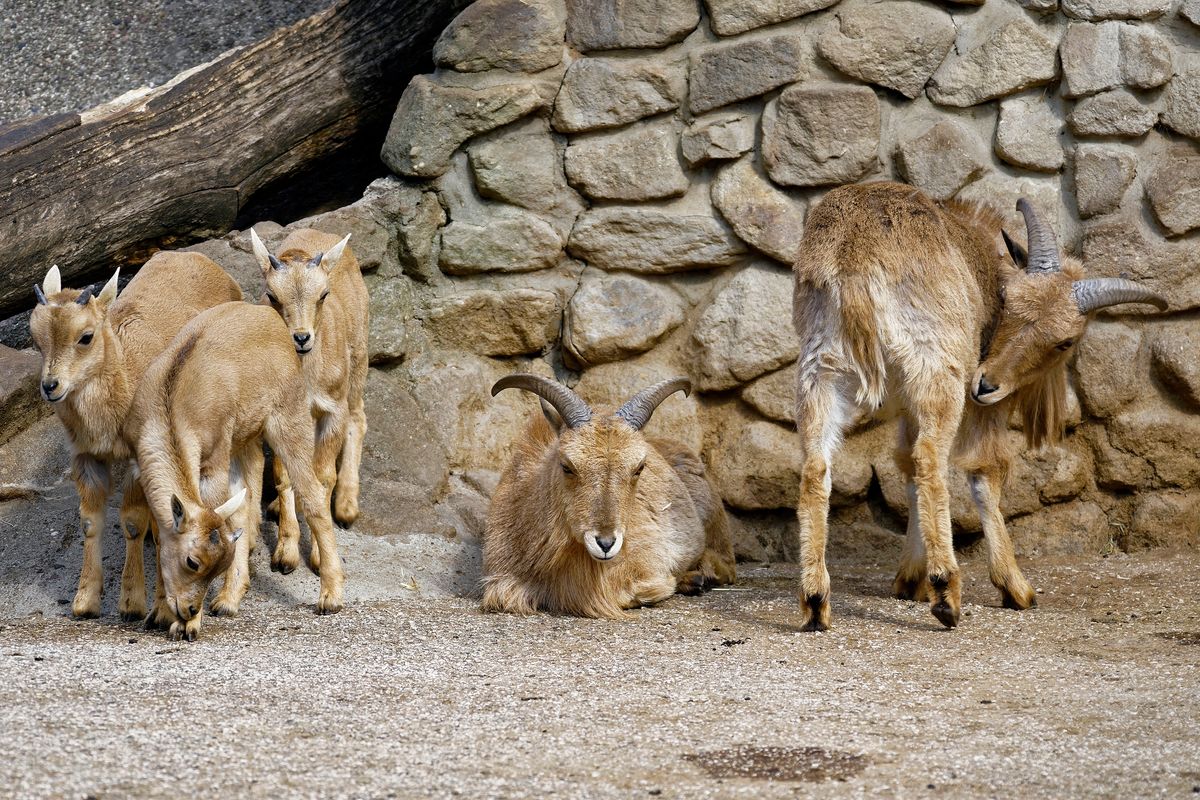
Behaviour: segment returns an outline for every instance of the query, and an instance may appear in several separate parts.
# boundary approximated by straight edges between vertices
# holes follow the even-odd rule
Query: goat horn
[[[89,286],[83,290],[76,300],[77,303],[82,306],[86,306],[92,296],[92,287]]]
[[[1016,207],[1023,215],[1027,230],[1028,256],[1026,271],[1032,273],[1059,272],[1061,268],[1055,232],[1038,218],[1032,206],[1026,198],[1022,198],[1017,201]]]
[[[47,299],[42,289],[38,284],[34,284],[33,288],[39,305],[47,305]]]
[[[315,256],[312,257],[307,265],[307,268],[310,269],[314,268],[320,265],[321,261],[324,256],[324,252],[317,252]]]
[[[230,516],[240,508],[246,498],[247,490],[243,487],[223,504],[216,508],[214,512],[224,520],[228,520]]]
[[[514,374],[502,378],[496,382],[491,391],[493,397],[506,388],[517,388],[532,392],[550,403],[559,414],[568,428],[576,428],[589,422],[592,416],[591,408],[575,393],[567,387],[555,381],[539,376],[528,374]]]
[[[1165,311],[1169,305],[1168,301],[1156,293],[1130,280],[1122,278],[1093,278],[1074,281],[1072,292],[1081,314],[1086,314],[1099,309],[1115,305],[1129,303],[1143,303],[1154,305],[1159,311]]]
[[[683,391],[685,395],[689,395],[692,387],[690,380],[683,378],[676,378],[663,381],[640,392],[624,404],[615,412],[615,416],[621,418],[635,430],[639,430],[646,425],[655,409],[668,397],[678,391]]]
[[[276,270],[285,270],[286,268],[284,264],[273,254],[268,254],[268,259],[271,266]]]

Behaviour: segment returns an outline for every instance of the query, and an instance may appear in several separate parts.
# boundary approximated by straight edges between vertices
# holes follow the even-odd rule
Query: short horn
[[[1122,278],[1093,278],[1076,281],[1073,285],[1073,295],[1081,314],[1087,314],[1098,309],[1126,303],[1143,303],[1152,305],[1161,311],[1165,311],[1169,305],[1168,301],[1160,295],[1130,280]]]
[[[47,299],[40,285],[34,284],[33,288],[35,293],[36,298],[39,305],[47,305]]]
[[[89,286],[83,290],[76,300],[76,303],[82,306],[86,306],[92,297],[92,287]]]
[[[689,395],[692,387],[690,380],[683,378],[676,378],[663,381],[640,392],[629,400],[616,411],[614,415],[626,421],[634,430],[639,430],[647,424],[654,411],[663,401],[676,392],[683,391],[685,395]]]
[[[307,265],[306,269],[311,269],[315,268],[320,265],[321,261],[324,256],[324,252],[317,252],[310,260]]]
[[[517,388],[532,392],[550,403],[562,418],[567,427],[576,428],[589,422],[592,416],[591,408],[575,393],[564,385],[543,377],[529,374],[516,374],[503,377],[492,387],[491,393],[493,397],[504,389]]]
[[[247,493],[246,488],[243,487],[223,504],[213,511],[224,520],[228,520],[230,516],[240,508],[244,501]]]
[[[1026,223],[1028,251],[1026,272],[1033,273],[1057,272],[1061,270],[1057,241],[1054,231],[1039,219],[1029,201],[1024,197],[1017,201],[1016,207],[1022,214]]]

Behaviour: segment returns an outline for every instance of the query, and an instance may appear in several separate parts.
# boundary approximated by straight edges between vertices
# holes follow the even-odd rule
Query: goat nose
[[[981,376],[979,380],[976,395],[980,397],[996,391],[998,387],[990,383],[985,376]]]
[[[304,346],[311,338],[311,334],[306,332],[302,333],[293,333],[293,338],[297,345]]]
[[[602,551],[602,552],[607,554],[615,544],[615,537],[611,536],[598,536],[594,539]]]
[[[59,382],[54,378],[43,380],[41,385],[44,393],[48,395],[55,391],[59,387]]]

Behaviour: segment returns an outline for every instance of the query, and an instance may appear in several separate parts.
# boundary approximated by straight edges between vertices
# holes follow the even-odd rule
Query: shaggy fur
[[[494,493],[483,546],[483,611],[527,614],[538,611],[614,619],[627,618],[626,609],[657,603],[677,592],[693,594],[708,587],[734,582],[735,567],[725,511],[698,457],[676,442],[646,437],[610,414],[600,413],[581,428],[556,430],[539,415],[519,441]],[[590,554],[582,538],[605,526],[624,531],[620,552],[610,561],[599,561]],[[564,474],[563,464],[569,462],[575,474]],[[632,475],[641,462],[645,464],[639,476]]]
[[[861,409],[874,410],[890,398],[902,412],[897,463],[908,478],[909,512],[908,538],[893,590],[901,598],[931,597],[931,610],[948,628],[957,625],[960,612],[960,577],[952,546],[946,474],[952,456],[967,472],[988,547],[990,574],[1007,607],[1022,609],[1035,605],[1034,591],[1017,567],[998,502],[1011,457],[1004,440],[1009,415],[1018,411],[1030,446],[1058,440],[1065,418],[1066,364],[1088,321],[1073,295],[1074,282],[1084,277],[1080,263],[1064,257],[1061,271],[1033,273],[1018,268],[1002,247],[999,215],[986,207],[952,202],[939,204],[912,187],[889,183],[873,183],[836,188],[810,213],[795,268],[794,324],[802,342],[798,361],[796,417],[804,454],[798,512],[801,534],[801,602],[807,630],[822,630],[829,626],[829,578],[824,559],[832,456],[848,423]]]
[[[103,575],[101,562],[102,538],[112,466],[133,458],[136,442],[122,438],[121,429],[137,387],[148,365],[188,321],[205,309],[243,296],[236,283],[210,259],[195,253],[160,252],[148,260],[117,298],[116,276],[83,306],[76,302],[82,292],[59,287],[56,268],[42,285],[47,303],[36,305],[30,320],[32,337],[42,356],[42,381],[59,381],[53,394],[55,411],[66,430],[74,452],[72,474],[79,496],[84,552],[79,584],[72,606],[72,615],[82,618],[100,615]],[[127,542],[118,611],[126,622],[144,618],[147,608],[144,584],[143,542],[151,521],[141,488],[131,469],[124,488],[119,520]],[[93,335],[90,344],[80,344],[86,333]]]

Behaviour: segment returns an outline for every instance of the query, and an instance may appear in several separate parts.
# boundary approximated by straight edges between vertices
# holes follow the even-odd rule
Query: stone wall
[[[619,402],[656,380],[687,374],[698,391],[665,401],[648,428],[701,448],[736,522],[738,556],[754,559],[793,556],[799,447],[792,424],[791,262],[808,210],[832,184],[889,178],[909,181],[937,197],[993,201],[1022,232],[1012,205],[1026,195],[1097,276],[1127,273],[1173,299],[1165,316],[1124,308],[1093,321],[1073,367],[1070,430],[1064,444],[1017,460],[1002,505],[1021,555],[1196,544],[1200,533],[1200,197],[1200,4],[1195,0],[999,0],[944,4],[903,0],[477,0],[447,28],[433,49],[437,72],[414,79],[403,94],[382,154],[397,177],[378,181],[356,205],[299,223],[353,236],[373,297],[362,532],[437,538],[452,564],[470,564],[497,475],[537,403],[524,392],[488,396],[494,380],[518,369],[558,377],[595,404]],[[891,458],[895,422],[864,423],[834,462],[834,513],[843,533],[870,525],[903,531],[905,494]],[[229,269],[256,296],[262,289],[244,231],[197,246]],[[953,517],[965,539],[979,528],[962,478],[954,480]],[[284,228],[265,222],[256,228],[271,247],[283,240]]]

